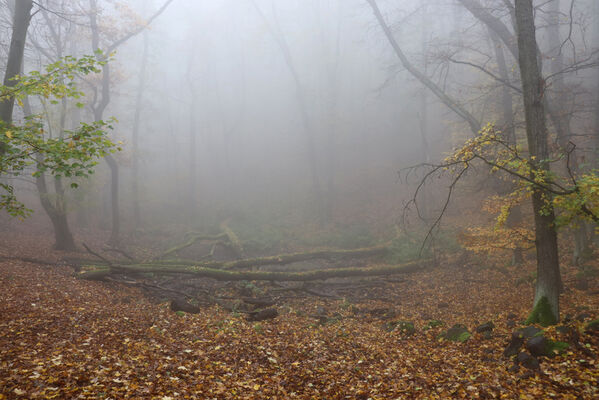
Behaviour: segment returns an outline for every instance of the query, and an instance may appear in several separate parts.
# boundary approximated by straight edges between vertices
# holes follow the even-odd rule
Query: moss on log
[[[169,249],[157,257],[157,259],[160,259],[191,246],[198,241],[205,240],[219,240],[227,236],[224,232],[216,235],[197,235],[191,236],[188,240],[183,243],[173,247]]]
[[[241,242],[238,237],[235,233],[228,225],[229,219],[220,224],[220,228],[222,232],[228,239],[228,244],[233,250],[240,259],[244,256],[244,250]]]
[[[247,268],[270,265],[283,265],[292,263],[317,259],[350,258],[384,256],[390,250],[385,246],[375,246],[377,247],[362,248],[346,250],[332,249],[317,250],[313,251],[293,253],[264,257],[243,259],[225,262],[214,261],[197,263],[197,261],[180,259],[174,260],[158,260],[146,263],[136,264],[139,266],[161,266],[178,267],[195,266],[209,268],[230,270]]]
[[[195,266],[183,266],[171,267],[157,266],[125,265],[113,266],[109,271],[105,269],[86,271],[77,274],[78,278],[97,280],[101,277],[105,277],[110,273],[142,273],[165,274],[178,274],[210,278],[222,281],[239,281],[243,280],[252,281],[256,280],[279,281],[313,281],[334,278],[380,276],[413,272],[425,268],[426,262],[412,262],[404,264],[391,266],[387,265],[368,268],[348,268],[326,269],[301,272],[278,272],[256,271],[233,271]]]

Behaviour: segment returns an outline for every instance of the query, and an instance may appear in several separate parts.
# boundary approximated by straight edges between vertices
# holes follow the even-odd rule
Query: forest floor
[[[541,358],[540,371],[508,371],[514,362],[502,354],[514,329],[511,320],[523,321],[531,305],[533,291],[530,283],[516,284],[533,270],[532,264],[516,269],[447,262],[438,267],[380,282],[378,286],[356,289],[350,301],[314,297],[290,298],[277,305],[280,315],[275,319],[254,324],[217,306],[205,307],[199,315],[173,313],[166,303],[154,303],[135,289],[115,284],[74,279],[72,268],[58,265],[41,265],[5,257],[33,257],[56,261],[63,255],[49,250],[49,239],[3,235],[0,239],[0,289],[0,398],[145,399],[412,399],[486,398],[529,399],[561,398],[586,399],[599,398],[599,336],[583,333],[586,322],[597,317],[599,280],[593,278],[587,291],[576,290],[572,284],[576,269],[564,267],[566,290],[562,297],[562,316],[572,315],[571,325],[581,333],[580,342],[595,355],[574,347],[553,358]],[[439,333],[457,323],[464,324],[471,331],[488,320],[496,325],[489,339],[476,332],[465,344],[438,339]],[[389,322],[398,320],[413,321],[416,331],[411,336],[398,329],[388,330]],[[423,330],[426,323],[432,319],[443,321],[444,326]],[[546,336],[560,339],[555,327],[546,329]],[[317,310],[331,317],[323,321],[313,317]]]

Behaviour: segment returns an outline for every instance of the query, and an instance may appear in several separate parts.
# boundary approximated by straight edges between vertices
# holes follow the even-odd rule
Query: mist
[[[120,299],[125,290],[140,290],[128,296],[155,304],[169,302],[172,313],[215,315],[242,323],[238,310],[252,323],[284,318],[315,318],[323,325],[337,323],[352,314],[394,323],[388,331],[401,336],[421,326],[423,338],[465,337],[461,327],[478,341],[487,330],[480,324],[494,321],[509,336],[515,314],[528,324],[550,326],[578,312],[583,303],[597,307],[596,285],[597,224],[599,220],[599,3],[594,0],[61,0],[0,0],[0,72],[4,78],[0,99],[0,246],[2,259],[68,268],[77,285],[100,284]],[[336,398],[332,388],[317,393],[305,388],[288,392]],[[398,393],[365,385],[374,398],[387,398]],[[299,291],[306,304],[279,294]],[[577,340],[570,347],[587,357]],[[455,325],[442,332],[442,320]]]

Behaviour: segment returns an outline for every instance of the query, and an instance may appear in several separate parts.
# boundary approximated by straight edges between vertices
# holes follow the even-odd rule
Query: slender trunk
[[[51,195],[48,190],[45,173],[41,172],[36,178],[36,186],[42,207],[48,216],[52,224],[55,237],[55,243],[54,247],[56,250],[73,251],[77,250],[69,225],[66,210],[66,206],[64,203],[64,190],[60,178],[55,178],[55,197],[56,199],[54,203],[50,200]],[[32,110],[27,96],[23,101],[23,107],[25,115],[32,115]],[[43,162],[43,155],[38,153],[36,159],[38,166]]]
[[[109,154],[104,156],[111,173],[111,219],[112,223],[111,232],[109,240],[110,244],[116,246],[120,245],[120,224],[119,201],[119,169],[117,161],[112,155]],[[104,112],[110,101],[110,69],[109,64],[102,65],[101,96],[98,102],[93,109],[95,121],[102,120]],[[96,0],[90,0],[90,11],[89,15],[92,34],[92,50],[95,52],[99,50],[100,34],[99,28],[97,22],[97,15],[98,9]]]
[[[329,92],[329,96],[327,122],[327,129],[325,142],[326,166],[326,179],[325,212],[324,216],[325,222],[329,223],[333,221],[335,204],[336,204],[336,176],[337,154],[338,118],[339,94],[339,69],[341,53],[342,23],[343,1],[341,0],[337,2],[337,13],[336,17],[337,21],[335,32],[333,48],[326,52],[333,54],[328,58],[326,68]],[[323,24],[319,23],[320,29],[321,39],[323,43],[327,43],[327,35],[323,28]]]
[[[45,174],[42,172],[36,179],[36,185],[42,206],[50,219],[52,224],[55,236],[55,243],[54,248],[57,250],[72,251],[76,250],[76,246],[72,234],[70,230],[66,213],[62,212],[56,205],[51,202],[47,186]],[[43,162],[42,155],[37,156],[38,163]]]
[[[190,84],[191,96],[190,110],[189,130],[188,167],[189,171],[188,194],[188,203],[187,207],[191,218],[192,218],[191,222],[195,222],[194,218],[197,214],[197,200],[196,196],[197,174],[197,155],[196,126],[196,120],[195,116],[197,105],[197,96],[195,88]]]
[[[421,163],[429,163],[430,161],[428,138],[428,106],[427,89],[424,85],[420,90],[419,103],[419,117],[421,148]],[[425,4],[422,11],[421,32],[421,48],[423,56],[422,66],[422,70],[425,75],[428,75],[428,59],[427,54],[428,28],[430,21],[428,18],[428,11]],[[429,204],[428,206],[429,197],[428,193],[429,189],[425,181],[420,191],[419,190],[420,197],[418,201],[420,204],[418,207],[420,217],[427,221],[429,217]],[[454,26],[457,30],[459,21],[455,20]],[[458,14],[454,14],[454,18],[458,18]]]
[[[3,82],[4,86],[11,87],[17,83],[12,79],[21,72],[23,61],[24,51],[28,27],[31,18],[32,0],[18,0],[15,5],[11,40],[6,68]],[[0,120],[8,124],[12,124],[12,117],[15,99],[12,96],[0,102]],[[4,143],[0,141],[0,157],[4,155],[6,148]]]
[[[533,8],[532,0],[515,0],[515,12],[518,31],[517,36],[520,72],[522,81],[526,124],[526,132],[530,156],[541,162],[533,161],[535,169],[548,169],[547,164],[541,163],[549,158],[548,139],[543,98],[544,87],[538,63]],[[532,199],[535,227],[537,259],[537,277],[533,310],[527,322],[549,325],[559,322],[559,306],[560,278],[557,239],[553,206],[545,200],[550,198],[550,193],[537,188],[533,191]]]
[[[147,66],[149,42],[147,30],[143,35],[143,48],[141,65],[139,73],[138,89],[136,99],[136,103],[134,115],[132,138],[132,151],[133,155],[132,176],[132,190],[133,212],[133,225],[134,229],[138,229],[140,224],[139,170],[140,157],[139,150],[139,133],[142,108],[142,102],[145,86],[146,70]]]
[[[271,35],[280,49],[286,64],[295,84],[295,95],[299,107],[300,115],[303,127],[303,134],[307,155],[314,198],[315,199],[318,221],[324,222],[325,204],[319,176],[316,148],[314,142],[314,130],[308,112],[308,102],[306,101],[302,85],[290,51],[284,36],[281,32],[275,32],[272,27],[268,24],[265,16],[254,1],[254,7],[268,27]]]
[[[560,0],[554,0],[548,4],[548,10],[549,25],[547,28],[549,45],[551,48],[550,72],[554,77],[552,82],[551,103],[558,108],[551,114],[551,119],[558,135],[557,140],[561,148],[565,151],[571,140],[570,118],[568,114],[568,94],[565,88],[563,76],[560,72],[564,69],[564,64],[562,46],[562,40],[560,36]],[[588,236],[587,227],[585,221],[578,221],[578,226],[574,227],[572,231],[574,246],[572,257],[574,265],[578,265],[585,261],[592,252],[590,248],[590,242]],[[570,163],[569,168],[576,173],[579,171],[579,165],[575,152],[569,159]]]

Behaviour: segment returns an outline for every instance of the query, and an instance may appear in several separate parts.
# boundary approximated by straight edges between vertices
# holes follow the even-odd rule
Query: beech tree
[[[31,11],[33,4],[32,0],[16,1],[14,14],[11,40],[6,69],[3,82],[3,85],[8,88],[15,86],[17,82],[14,78],[21,73],[22,66],[27,33],[31,16]],[[12,117],[15,100],[15,96],[6,96],[0,103],[0,121],[4,121],[8,126],[12,121]],[[5,143],[0,143],[0,156],[4,155],[6,148]]]

